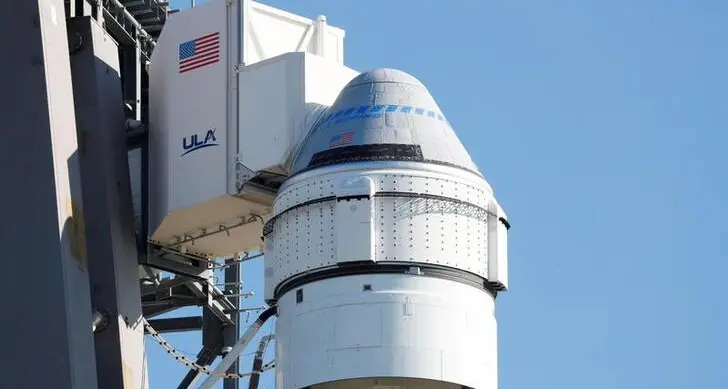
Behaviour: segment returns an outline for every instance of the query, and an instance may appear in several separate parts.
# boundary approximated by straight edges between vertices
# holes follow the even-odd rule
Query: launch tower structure
[[[404,71],[386,68],[359,71],[344,65],[344,31],[320,16],[312,20],[248,0],[215,0],[172,14],[157,0],[94,3],[39,0],[26,13],[38,13],[38,23],[25,29],[37,34],[44,73],[27,72],[27,80],[43,79],[48,93],[48,142],[15,134],[15,141],[32,144],[34,152],[50,152],[52,159],[37,159],[33,172],[55,184],[56,200],[9,192],[20,205],[58,211],[45,216],[59,224],[58,234],[48,239],[62,266],[53,268],[62,275],[45,280],[56,293],[57,307],[45,315],[33,313],[34,322],[53,320],[63,324],[55,333],[67,352],[54,377],[64,387],[147,387],[143,340],[145,332],[168,348],[160,332],[203,329],[203,346],[196,361],[178,358],[192,368],[178,388],[209,389],[224,376],[226,389],[238,389],[238,357],[268,319],[275,318],[275,379],[277,389],[498,388],[495,296],[508,289],[507,244],[508,218],[450,122],[424,84]],[[264,306],[257,321],[240,335],[240,264],[261,253],[264,258]],[[254,363],[249,389],[256,389],[263,366],[263,353],[272,336],[263,336]],[[156,318],[185,304],[203,306],[201,317]],[[223,263],[226,287],[218,289],[212,271]],[[1,151],[19,165],[23,156],[7,147]],[[32,356],[20,353],[16,367],[22,372]],[[21,254],[23,245],[2,241],[12,253]],[[20,214],[10,213],[12,223],[27,225]],[[68,31],[57,15],[65,9]],[[80,368],[96,362],[96,372]]]

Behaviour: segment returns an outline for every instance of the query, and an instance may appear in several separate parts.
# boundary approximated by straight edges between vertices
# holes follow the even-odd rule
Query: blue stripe
[[[449,123],[441,113],[428,109],[403,105],[393,105],[375,105],[361,106],[343,109],[334,112],[330,112],[322,119],[322,126],[326,126],[331,124],[347,122],[356,120],[380,118],[385,113],[398,113],[410,115],[418,115],[438,120],[449,126]]]

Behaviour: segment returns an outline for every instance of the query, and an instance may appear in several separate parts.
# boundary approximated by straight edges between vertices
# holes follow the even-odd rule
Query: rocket
[[[343,89],[333,105],[318,120],[295,157],[291,174],[281,187],[274,204],[274,215],[264,227],[266,260],[265,269],[267,300],[277,305],[276,342],[276,387],[284,389],[317,388],[497,388],[497,336],[494,304],[497,293],[507,288],[505,247],[508,219],[496,201],[491,189],[425,86],[409,74],[394,69],[378,69],[355,76]]]

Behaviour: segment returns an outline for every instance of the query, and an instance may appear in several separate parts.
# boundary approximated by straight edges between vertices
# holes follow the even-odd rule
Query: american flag
[[[330,138],[329,144],[329,148],[346,145],[351,143],[353,139],[353,132],[348,132],[344,133],[338,134]]]
[[[208,65],[216,63],[220,60],[220,36],[219,32],[214,32],[190,41],[184,42],[179,45],[179,73],[184,73]]]

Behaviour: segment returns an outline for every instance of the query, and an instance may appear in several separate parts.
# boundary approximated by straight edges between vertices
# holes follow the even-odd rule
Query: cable
[[[213,373],[208,367],[200,365],[189,358],[180,351],[171,346],[148,322],[144,317],[143,323],[146,330],[149,334],[166,352],[174,357],[177,361],[191,369],[203,374],[209,375]],[[223,378],[240,378],[247,377],[259,372],[247,372],[238,374],[232,373],[224,373]],[[275,368],[275,360],[262,364],[261,372]]]
[[[219,378],[223,377],[228,368],[233,364],[243,350],[244,350],[266,321],[277,313],[277,306],[273,305],[260,314],[257,320],[249,327],[223,359],[215,368],[213,372],[197,389],[211,389],[214,384]]]

